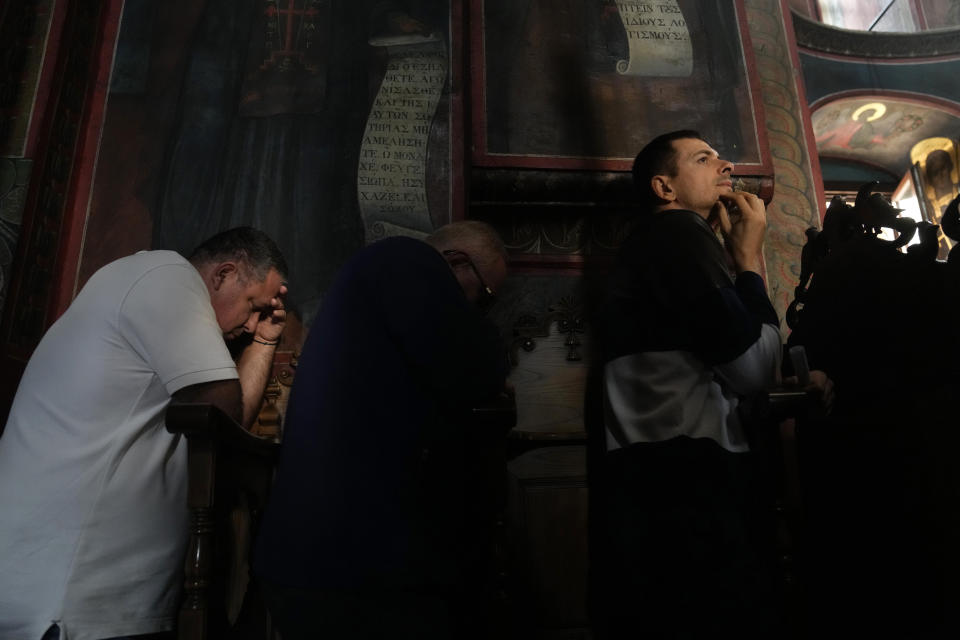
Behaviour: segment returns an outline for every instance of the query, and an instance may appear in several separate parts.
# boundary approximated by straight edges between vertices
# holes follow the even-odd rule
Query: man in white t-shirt
[[[140,252],[108,264],[93,275],[64,314],[45,334],[26,367],[0,443],[0,640],[39,640],[43,637],[64,640],[95,640],[168,631],[173,627],[187,530],[185,442],[165,430],[164,413],[171,399],[213,403],[248,428],[255,419],[285,320],[286,263],[273,241],[259,230],[237,227],[208,239],[187,259],[171,251]],[[224,341],[252,333],[236,363]]]

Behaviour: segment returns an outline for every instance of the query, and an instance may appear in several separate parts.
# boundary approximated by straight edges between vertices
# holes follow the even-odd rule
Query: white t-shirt
[[[159,632],[173,627],[185,549],[188,513],[186,505],[186,443],[165,431],[164,412],[174,392],[189,385],[239,377],[219,329],[207,288],[193,266],[174,251],[143,252],[115,261],[98,271],[42,339],[25,370],[0,445],[0,639],[38,640],[53,621],[61,625],[61,640],[77,640]]]

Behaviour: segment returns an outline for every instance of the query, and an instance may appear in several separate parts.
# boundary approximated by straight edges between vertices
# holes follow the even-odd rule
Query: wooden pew
[[[213,405],[198,403],[172,403],[167,410],[166,422],[168,431],[186,437],[188,450],[190,530],[185,564],[184,595],[179,616],[177,634],[178,640],[199,640],[237,637],[270,639],[269,617],[253,590],[248,594],[249,569],[248,562],[257,520],[266,503],[279,449],[279,442],[251,434]],[[243,620],[243,635],[235,625],[239,618]]]
[[[188,449],[190,532],[185,564],[184,597],[179,616],[177,640],[273,639],[269,617],[256,589],[250,589],[248,561],[259,515],[266,503],[279,450],[279,441],[252,435],[211,404],[174,403],[167,409],[167,431],[186,437]],[[471,479],[464,500],[472,527],[471,541],[475,556],[474,576],[478,611],[488,611],[497,604],[491,601],[502,585],[497,584],[500,545],[498,524],[503,506],[506,433],[516,424],[516,406],[513,397],[502,395],[474,407],[464,418],[468,424],[467,433],[472,454],[468,462]]]

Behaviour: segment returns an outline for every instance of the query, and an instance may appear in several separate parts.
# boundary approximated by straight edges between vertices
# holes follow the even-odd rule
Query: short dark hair
[[[632,169],[633,181],[643,204],[650,207],[655,207],[666,203],[653,192],[650,182],[655,175],[676,175],[677,168],[676,157],[676,150],[673,144],[674,140],[687,139],[703,139],[699,132],[692,130],[679,130],[660,135],[648,143],[635,158]]]
[[[288,273],[286,261],[275,242],[265,233],[251,227],[237,227],[216,234],[199,245],[189,256],[189,261],[196,266],[228,260],[237,261],[256,281],[263,282],[271,269],[275,269],[285,280]]]

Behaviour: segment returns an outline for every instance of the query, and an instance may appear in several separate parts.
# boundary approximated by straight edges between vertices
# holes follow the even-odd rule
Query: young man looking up
[[[765,206],[757,196],[732,190],[732,166],[693,130],[661,135],[645,147],[635,160],[632,174],[644,206],[636,231],[624,242],[613,267],[598,332],[603,348],[605,456],[597,484],[599,544],[594,544],[600,583],[598,631],[606,637],[637,637],[645,630],[657,637],[697,638],[724,632],[748,636],[770,625],[761,585],[765,575],[755,531],[749,447],[740,414],[742,399],[776,384],[782,348],[777,316],[768,298],[762,277]]]

